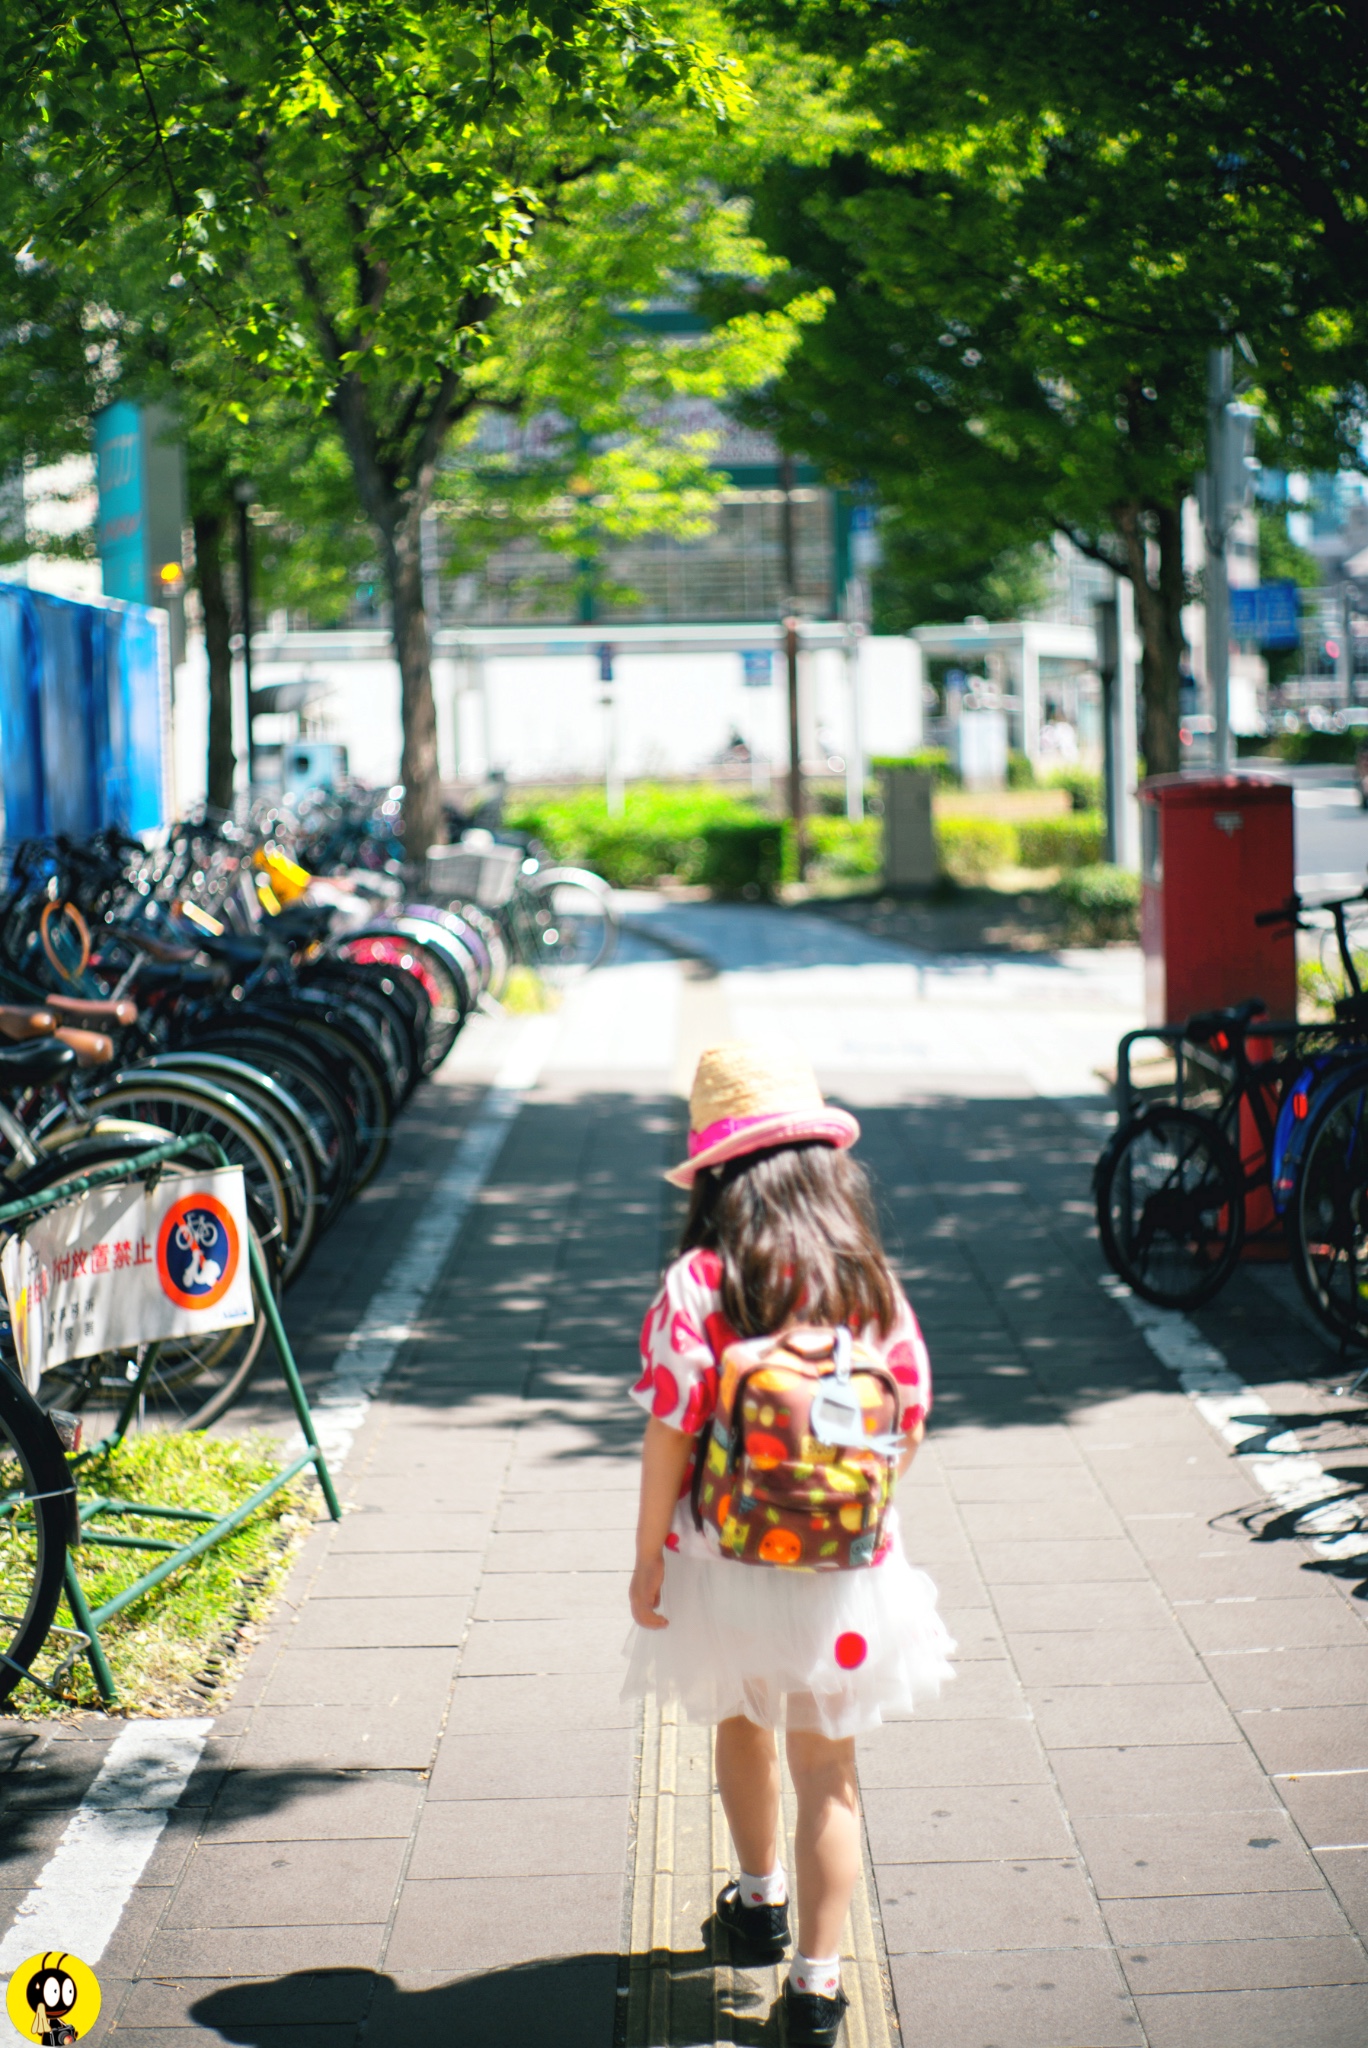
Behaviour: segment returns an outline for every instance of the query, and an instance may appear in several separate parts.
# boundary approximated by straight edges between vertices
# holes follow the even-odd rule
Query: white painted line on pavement
[[[448,1167],[433,1190],[427,1206],[336,1359],[324,1384],[310,1399],[315,1427],[330,1468],[342,1466],[376,1392],[419,1322],[424,1307],[471,1208],[495,1164],[527,1092],[535,1085],[557,1030],[558,1018],[540,1017],[528,1021],[463,1136]],[[298,1432],[287,1447],[287,1456],[296,1455],[306,1447]]]
[[[47,1950],[67,1951],[92,1966],[98,1963],[201,1754],[212,1719],[134,1720],[115,1740],[82,1803],[69,1822],[55,1851],[18,1907],[13,1923],[0,1941],[0,1982],[29,1957]]]
[[[1277,1508],[1295,1516],[1296,1535],[1310,1542],[1317,1555],[1332,1561],[1368,1556],[1368,1528],[1364,1528],[1360,1493],[1351,1483],[1334,1480],[1315,1458],[1305,1452],[1294,1430],[1268,1432],[1274,1416],[1267,1403],[1232,1371],[1224,1357],[1182,1312],[1161,1309],[1136,1297],[1116,1275],[1105,1274],[1099,1283],[1137,1328],[1156,1357],[1173,1373],[1208,1424],[1241,1455],[1242,1465]],[[1244,1445],[1258,1442],[1259,1452],[1245,1452]]]

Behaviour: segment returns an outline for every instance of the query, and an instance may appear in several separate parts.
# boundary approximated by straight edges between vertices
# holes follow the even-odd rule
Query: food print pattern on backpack
[[[699,1439],[716,1414],[725,1354],[743,1341],[727,1320],[721,1302],[722,1264],[712,1250],[696,1250],[673,1262],[644,1319],[641,1334],[642,1374],[630,1392],[638,1405],[668,1426]],[[898,1397],[897,1430],[905,1433],[927,1419],[932,1397],[930,1358],[915,1315],[899,1289],[896,1319],[886,1338],[873,1326],[856,1334],[857,1344],[878,1357],[891,1375]],[[692,1508],[693,1468],[691,1462],[666,1548],[686,1555],[718,1557],[718,1548],[709,1546],[707,1534],[696,1527]],[[775,1557],[764,1562],[799,1562]]]

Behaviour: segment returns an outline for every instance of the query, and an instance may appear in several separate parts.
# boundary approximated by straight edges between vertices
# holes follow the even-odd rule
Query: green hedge
[[[968,817],[939,820],[933,827],[939,864],[943,872],[956,881],[971,884],[985,881],[999,871],[1019,864],[1018,830],[1010,824],[996,819]]]
[[[1021,822],[1017,827],[1020,865],[1027,867],[1083,868],[1102,862],[1105,850],[1105,821],[1099,813],[1092,812]]]
[[[754,806],[729,791],[705,784],[673,788],[643,782],[629,787],[622,815],[610,818],[602,791],[584,790],[568,794],[535,792],[509,805],[504,816],[510,828],[531,833],[545,845],[554,860],[589,867],[617,888],[649,887],[663,874],[688,882],[702,881],[706,850],[704,834],[710,825],[763,823]]]
[[[1351,731],[1337,732],[1306,731],[1279,733],[1271,744],[1278,757],[1291,765],[1353,765],[1359,744],[1368,736]]]
[[[814,815],[808,819],[806,828],[810,871],[814,878],[824,876],[837,880],[877,876],[882,868],[882,821],[871,816],[854,823],[844,817]]]
[[[1101,863],[1074,869],[1062,875],[1051,893],[1063,916],[1066,940],[1074,945],[1096,945],[1138,938],[1141,884],[1137,873]]]
[[[1052,770],[1041,778],[1043,786],[1064,789],[1069,797],[1071,809],[1076,812],[1088,812],[1102,809],[1104,802],[1104,779],[1102,773],[1077,766],[1068,766]]]
[[[719,900],[772,901],[784,876],[786,828],[783,822],[753,816],[742,819],[717,819],[705,825],[700,836],[703,850],[698,877]]]
[[[960,786],[960,776],[952,765],[948,750],[929,747],[904,756],[884,757],[873,757],[870,762],[870,772],[904,769],[930,773],[940,787],[956,787]]]

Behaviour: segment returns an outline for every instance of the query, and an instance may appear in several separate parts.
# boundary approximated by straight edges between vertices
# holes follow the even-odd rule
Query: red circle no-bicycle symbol
[[[184,1196],[173,1205],[162,1222],[158,1238],[156,1263],[161,1289],[176,1306],[193,1310],[212,1308],[224,1297],[236,1276],[240,1255],[239,1233],[228,1207],[214,1195],[201,1192]]]

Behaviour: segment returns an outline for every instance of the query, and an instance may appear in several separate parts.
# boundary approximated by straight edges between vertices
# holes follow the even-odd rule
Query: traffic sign
[[[1233,588],[1229,591],[1231,632],[1234,638],[1254,641],[1265,648],[1294,647],[1300,643],[1300,607],[1298,585],[1290,580],[1281,580],[1251,587]]]

